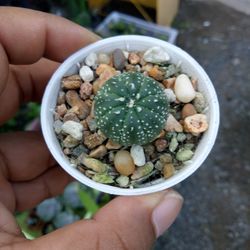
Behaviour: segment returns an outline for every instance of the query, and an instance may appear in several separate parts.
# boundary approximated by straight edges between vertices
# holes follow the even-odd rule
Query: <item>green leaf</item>
[[[43,233],[39,230],[33,230],[29,228],[27,224],[27,220],[29,215],[29,212],[27,211],[24,212],[16,214],[16,220],[21,229],[24,234],[26,238],[31,240],[40,237],[42,234]]]
[[[85,208],[86,208],[87,212],[87,213],[91,213],[92,215],[96,213],[98,211],[99,207],[96,203],[94,199],[86,192],[82,190],[79,190],[79,196],[82,203]]]

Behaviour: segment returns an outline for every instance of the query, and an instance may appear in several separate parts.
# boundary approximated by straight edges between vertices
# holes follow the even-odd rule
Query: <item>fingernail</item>
[[[165,195],[161,201],[155,208],[152,213],[152,222],[154,226],[156,236],[158,237],[163,234],[165,230],[169,228],[172,223],[173,223],[180,211],[182,206],[183,201],[183,197],[178,193],[176,191],[170,190]]]

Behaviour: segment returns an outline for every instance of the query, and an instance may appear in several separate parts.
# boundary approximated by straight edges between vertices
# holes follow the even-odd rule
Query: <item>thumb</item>
[[[129,197],[117,197],[101,209],[92,220],[79,221],[31,242],[33,249],[48,249],[52,246],[56,249],[113,249],[117,250],[122,249],[150,249],[155,239],[163,233],[173,222],[176,218],[182,206],[183,198],[175,191],[171,190],[167,190],[162,192],[143,196]]]

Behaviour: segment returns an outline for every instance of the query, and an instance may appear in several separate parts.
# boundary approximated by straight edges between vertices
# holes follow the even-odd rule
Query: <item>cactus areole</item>
[[[114,141],[122,145],[127,146],[134,144],[142,145],[150,142],[155,139],[163,128],[167,117],[169,104],[166,96],[162,88],[159,83],[150,77],[146,77],[142,74],[137,72],[127,72],[110,78],[98,92],[95,98],[94,114],[98,126],[105,135]]]

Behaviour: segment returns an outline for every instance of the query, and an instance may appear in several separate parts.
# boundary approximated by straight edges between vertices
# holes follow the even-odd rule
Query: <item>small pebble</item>
[[[150,173],[151,173],[154,168],[154,164],[151,162],[147,162],[144,166],[138,167],[136,169],[132,175],[131,178],[133,180],[138,179],[149,174]]]
[[[198,80],[196,79],[191,78],[191,82],[193,86],[194,89],[197,90]]]
[[[197,113],[195,108],[194,105],[193,105],[189,103],[187,104],[185,104],[182,109],[181,114],[182,119],[184,119],[189,116],[193,115]]]
[[[60,91],[57,98],[57,105],[65,104],[66,99],[65,98],[65,92],[64,91]]]
[[[181,148],[183,149],[179,149],[179,150],[176,154],[176,159],[179,161],[183,162],[189,160],[193,157],[194,153],[189,149]]]
[[[163,63],[169,61],[170,57],[166,51],[166,50],[160,47],[154,46],[156,47],[152,47],[145,51],[144,56],[143,54],[143,59],[147,62],[149,62],[157,64]]]
[[[63,122],[59,120],[56,120],[53,125],[54,129],[56,134],[60,134],[62,130],[62,128]]]
[[[122,70],[124,69],[126,60],[127,60],[125,56],[124,55],[123,51],[120,49],[115,49],[113,53],[113,59],[114,67],[118,70]]]
[[[90,67],[89,66],[85,66],[85,65],[81,67],[79,71],[79,74],[82,80],[88,82],[90,82],[94,80],[94,74]]]
[[[138,54],[133,52],[132,52],[130,53],[129,54],[128,59],[129,63],[133,64],[134,65],[139,63],[140,62],[140,58]]]
[[[111,60],[110,56],[104,53],[99,53],[98,56],[98,64],[108,64],[106,65],[110,64]]]
[[[90,116],[88,116],[85,121],[86,121],[87,124],[89,129],[91,132],[95,132],[97,130],[97,126],[96,122],[94,118]]]
[[[132,174],[135,170],[135,165],[133,159],[128,151],[124,150],[121,150],[117,152],[114,159],[114,164],[116,169],[121,175],[128,176]]]
[[[183,133],[178,133],[176,138],[178,142],[182,142],[186,140],[187,138],[187,136]]]
[[[194,97],[193,104],[198,113],[200,113],[205,109],[207,105],[206,106],[206,101],[204,95],[202,93],[198,92],[196,92],[195,99]]]
[[[81,159],[81,163],[87,167],[88,168],[98,173],[102,173],[107,172],[108,168],[108,165],[103,163],[100,161],[96,159],[90,157],[85,154],[84,153]]]
[[[149,174],[144,176],[140,178],[135,180],[131,180],[130,184],[135,187],[143,187],[143,185],[148,184],[149,184],[149,187],[151,182],[150,180],[149,182],[149,178],[154,175],[158,172],[160,172],[156,169],[152,171]],[[144,183],[147,182],[149,183]],[[143,184],[142,186],[140,185]]]
[[[72,154],[71,153],[71,152],[70,148],[67,147],[63,149],[63,153],[66,155]]]
[[[155,146],[157,151],[159,152],[163,152],[167,147],[168,143],[167,140],[160,138],[161,139],[157,139],[154,143]]]
[[[67,121],[71,121],[80,122],[80,121],[76,114],[71,112],[67,113],[66,113],[63,118],[63,122],[65,123]]]
[[[162,82],[165,87],[165,88],[170,89],[172,89],[173,91],[176,79],[176,77],[171,77],[173,78],[164,79],[163,82]]]
[[[144,151],[142,146],[138,145],[132,145],[131,149],[130,150],[131,157],[133,158],[134,164],[138,166],[142,166],[145,165],[146,161]]]
[[[61,116],[59,117],[63,117],[67,112],[67,108],[65,104],[62,104],[56,107],[56,112]]]
[[[179,144],[176,137],[172,137],[172,138],[169,145],[169,150],[170,152],[174,152],[177,148]]]
[[[119,144],[115,142],[114,142],[110,139],[109,139],[106,145],[106,148],[110,150],[115,149],[120,149],[122,146]]]
[[[86,119],[79,122],[81,123],[83,127],[83,131],[85,131],[89,130],[86,120]]]
[[[98,60],[96,53],[90,53],[85,59],[85,64],[90,67],[95,68],[96,68]]]
[[[189,78],[186,74],[180,74],[176,79],[174,89],[175,94],[178,100],[184,103],[187,103],[192,101],[195,97],[196,93],[191,82]]]
[[[142,67],[142,71],[144,71],[148,72],[153,68],[153,64],[149,63],[147,63]]]
[[[160,71],[158,66],[157,66],[155,66],[148,71],[149,76],[153,78],[158,81],[162,81],[164,78],[164,74],[161,70]]]
[[[81,140],[82,138],[83,132],[82,134],[83,128],[83,127],[80,123],[72,121],[66,121],[62,126],[62,131],[65,133],[70,135],[77,140]]]
[[[196,115],[189,116],[185,118],[184,123],[184,130],[187,132],[189,132],[196,135],[201,133],[207,130],[208,128],[207,118],[206,115],[202,114],[194,114]]]
[[[139,64],[142,66],[143,66],[147,63],[143,58],[144,52],[141,51],[137,52],[137,53],[140,58],[140,60]]]
[[[88,153],[88,149],[82,145],[80,145],[76,147],[72,150],[72,156],[77,157],[78,157],[83,153]]]
[[[171,154],[167,153],[163,153],[165,154],[161,154],[159,158],[160,162],[164,164],[167,163],[172,163],[172,158]]]
[[[96,173],[92,178],[92,180],[97,182],[100,183],[106,184],[110,184],[114,183],[114,177],[111,176],[106,173]]]
[[[101,64],[97,67],[96,72],[96,74],[99,76],[104,72],[108,70],[108,71],[113,70],[115,71],[115,69],[109,65],[105,64]]]
[[[92,178],[95,174],[95,172],[91,170],[85,170],[83,171],[82,169],[82,171],[87,177]],[[80,169],[80,171],[81,171],[81,170]]]
[[[155,150],[155,149],[154,145],[150,144],[146,145],[145,144],[144,149],[145,155],[151,157],[153,154],[154,156]]]
[[[77,115],[78,113],[79,115],[79,110],[78,106],[73,106],[73,107],[68,109],[67,112],[67,114],[72,113]]]
[[[126,59],[128,59],[129,56],[129,52],[124,50],[122,51]]]
[[[93,90],[93,85],[88,82],[84,82],[80,87],[80,97],[84,100],[88,99],[92,94]]]
[[[77,146],[78,144],[79,146],[80,141],[76,139],[70,135],[68,135],[63,141],[63,146],[67,148],[72,148]]]
[[[192,143],[187,143],[183,145],[185,149],[189,149],[190,150],[194,149],[195,145]]]
[[[84,119],[89,115],[90,111],[90,107],[82,100],[81,99],[77,92],[73,90],[68,90],[66,94],[66,100],[68,104],[72,107],[75,107],[75,105],[78,109],[78,114],[77,114],[80,119]]]
[[[114,151],[110,151],[108,155],[109,162],[114,162],[114,159],[115,155]]]
[[[87,104],[91,110],[92,104],[93,101],[91,99],[87,99],[85,102],[85,104]]]
[[[171,89],[164,89],[164,92],[167,97],[168,101],[171,103],[176,101],[176,97],[173,90]]]
[[[83,137],[85,138],[90,135],[92,134],[88,129],[87,131],[83,131]]]
[[[120,187],[127,187],[129,183],[129,177],[121,175],[121,177],[120,175],[117,179],[116,177],[116,181]]]
[[[62,88],[66,89],[67,90],[72,90],[79,89],[82,82],[80,76],[77,74],[69,76],[66,77],[63,77],[62,82]]]
[[[125,70],[128,72],[136,72],[136,66],[131,64],[127,64],[126,66],[125,64]]]
[[[165,130],[168,132],[183,132],[183,128],[181,124],[176,120],[172,114],[169,114],[167,120],[165,124]]]
[[[95,158],[99,158],[99,159],[104,157],[105,156],[107,152],[107,148],[103,145],[98,146],[95,150],[94,148],[90,153],[89,156]]]
[[[167,79],[176,75],[179,73],[180,69],[177,65],[173,64],[170,64],[166,67],[164,67],[165,71],[165,78]]]
[[[154,166],[157,170],[162,171],[164,164],[165,163],[162,163],[159,159],[155,164]]]
[[[104,85],[106,81],[110,79],[112,77],[116,75],[117,75],[117,71],[112,67],[108,65],[104,64],[100,64],[96,71],[96,72],[99,76],[99,78],[98,79],[94,81],[93,86],[93,93],[96,94],[99,89]]]
[[[166,164],[165,164],[163,168],[163,174],[165,179],[169,178],[169,177],[173,176],[173,175],[175,171],[174,165],[170,163]]]
[[[95,133],[93,134],[91,134],[85,137],[84,138],[84,144],[90,149],[92,149],[96,147],[97,146],[101,145],[106,139],[106,137],[101,134]]]

